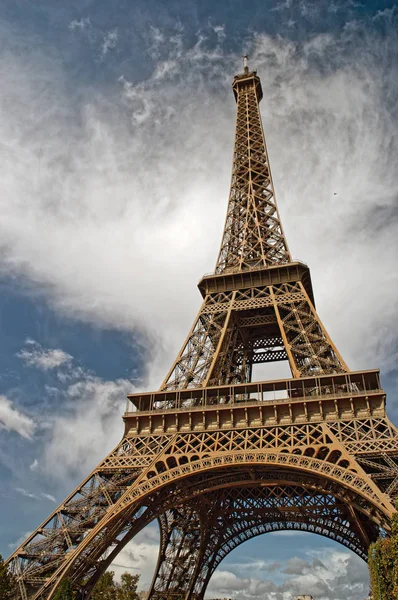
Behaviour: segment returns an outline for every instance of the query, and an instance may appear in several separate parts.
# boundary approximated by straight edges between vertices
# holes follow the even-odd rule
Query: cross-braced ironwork
[[[7,560],[19,584],[14,597],[26,600],[51,600],[62,578],[69,577],[80,599],[88,598],[98,578],[127,543],[152,520],[158,519],[161,535],[159,557],[150,593],[150,600],[202,600],[212,573],[228,553],[248,538],[275,530],[296,529],[313,532],[334,539],[366,559],[368,547],[381,531],[389,533],[394,498],[398,496],[398,433],[385,414],[385,397],[377,370],[350,372],[327,333],[315,309],[309,269],[305,264],[292,261],[278,213],[258,105],[262,97],[260,78],[246,67],[234,80],[233,89],[238,106],[232,178],[225,228],[215,272],[198,283],[204,301],[184,344],[158,392],[129,395],[133,408],[124,415],[125,433],[120,443],[71,495],[51,515]],[[288,360],[293,378],[252,383],[252,365]]]

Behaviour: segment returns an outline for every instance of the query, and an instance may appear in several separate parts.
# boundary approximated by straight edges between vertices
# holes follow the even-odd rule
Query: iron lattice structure
[[[151,600],[202,600],[212,573],[227,554],[243,541],[262,533],[290,528],[313,532],[332,538],[366,559],[369,544],[390,527],[394,499],[398,494],[398,434],[385,413],[385,394],[381,387],[378,370],[350,372],[330,338],[315,309],[309,269],[305,264],[292,261],[278,213],[259,109],[262,92],[260,78],[246,67],[232,82],[238,107],[231,188],[222,243],[214,274],[203,277],[198,286],[204,300],[194,324],[159,392],[129,395],[134,408],[124,415],[125,431],[121,442],[87,478],[7,560],[19,583],[14,597],[24,600],[51,600],[62,578],[68,576],[81,599],[88,598],[97,580],[126,544],[151,521],[158,519],[161,535],[159,558],[149,596]],[[283,380],[251,382],[253,364],[288,360],[293,378]]]

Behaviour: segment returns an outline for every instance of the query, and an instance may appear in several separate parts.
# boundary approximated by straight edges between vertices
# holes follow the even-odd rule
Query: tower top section
[[[249,71],[248,62],[248,57],[246,54],[243,58],[243,67],[244,65],[243,73],[237,74],[234,78],[232,86],[236,101],[237,101],[239,92],[246,90],[249,88],[254,88],[256,92],[257,100],[259,103],[263,96],[262,88],[260,79],[257,75],[257,70]]]
[[[259,108],[259,103],[263,95],[260,79],[255,70],[250,72],[246,55],[243,59],[243,73],[236,75],[232,85],[237,105],[237,113],[231,183],[225,226],[219,255],[215,270],[216,274],[237,272],[270,267],[291,262],[291,257],[282,227],[276,202],[269,162]]]

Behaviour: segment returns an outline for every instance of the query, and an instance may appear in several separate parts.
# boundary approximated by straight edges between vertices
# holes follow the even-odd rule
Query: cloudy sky
[[[169,0],[73,0],[69,2],[1,0],[0,17],[0,552],[6,557],[88,473],[120,439],[127,392],[158,387],[187,332],[201,301],[195,285],[203,273],[213,271],[222,231],[230,177],[235,105],[230,87],[233,75],[241,69],[241,55],[247,53],[262,79],[264,98],[261,108],[279,206],[292,255],[311,266],[318,311],[351,369],[381,368],[390,417],[398,424],[397,379],[397,258],[398,216],[396,162],[398,147],[398,10],[392,2],[344,0]],[[208,596],[241,599],[291,600],[298,593],[310,593],[318,600],[364,600],[368,589],[367,566],[346,549],[316,535],[283,533],[262,536],[239,547],[221,564],[210,583]],[[119,555],[115,569],[141,573],[142,588],[148,587],[157,552],[158,532],[153,524]]]

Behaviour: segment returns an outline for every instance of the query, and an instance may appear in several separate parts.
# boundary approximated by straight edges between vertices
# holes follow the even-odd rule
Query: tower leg
[[[202,600],[216,561],[220,549],[225,543],[225,538],[228,534],[233,524],[232,500],[223,498],[223,491],[219,491],[209,496],[195,499],[184,505],[166,512],[159,519],[161,537],[158,564],[148,600]]]
[[[171,509],[165,512],[159,519],[160,530],[161,534],[159,556],[156,571],[149,595],[149,600],[184,600],[197,597],[190,594],[192,580],[196,572],[202,551],[202,518],[199,512],[191,505]]]

